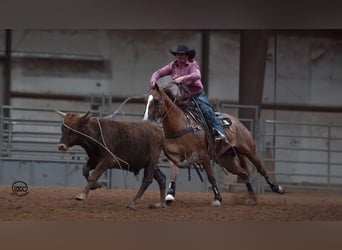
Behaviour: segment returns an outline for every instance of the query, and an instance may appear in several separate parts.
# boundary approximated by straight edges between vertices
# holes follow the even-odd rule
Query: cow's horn
[[[58,114],[62,117],[64,118],[66,114],[67,113],[62,112],[58,110],[56,110],[57,114]]]
[[[84,113],[78,115],[81,117],[85,117],[89,116],[90,112],[91,111],[87,111],[87,113]]]

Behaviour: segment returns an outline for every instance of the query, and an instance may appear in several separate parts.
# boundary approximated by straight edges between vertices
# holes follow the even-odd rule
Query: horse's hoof
[[[218,207],[221,206],[221,202],[219,200],[215,200],[210,204],[214,207]]]
[[[245,204],[249,206],[252,206],[257,205],[257,200],[254,198],[248,197],[246,200]]]
[[[171,202],[175,200],[175,197],[173,195],[169,194],[167,194],[167,196],[165,198],[166,202]]]
[[[283,194],[281,195],[285,194],[285,192],[283,188],[279,185],[273,184],[271,187],[272,191],[279,194]]]
[[[81,200],[79,201],[85,200],[85,199],[87,195],[83,193],[76,195],[75,199],[77,200]]]
[[[278,184],[278,189],[277,193],[282,194],[282,195],[285,194],[285,190],[279,185]]]

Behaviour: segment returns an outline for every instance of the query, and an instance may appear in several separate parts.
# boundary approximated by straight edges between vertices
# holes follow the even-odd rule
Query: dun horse
[[[284,194],[282,187],[272,182],[265,169],[256,151],[255,143],[248,129],[236,118],[227,114],[222,114],[230,119],[232,123],[229,127],[225,127],[225,133],[230,143],[215,143],[212,136],[208,137],[203,127],[191,114],[176,105],[176,98],[171,92],[169,84],[162,88],[156,85],[149,90],[149,96],[144,118],[156,121],[159,119],[163,126],[165,136],[164,147],[164,151],[170,163],[171,171],[171,183],[175,183],[179,167],[202,166],[206,172],[208,180],[211,183],[214,196],[213,206],[221,206],[222,198],[216,182],[211,163],[212,158],[222,167],[231,173],[240,176],[245,183],[249,194],[245,204],[257,204],[256,195],[251,184],[251,176],[247,168],[246,158],[255,166],[257,170],[266,180],[273,192]],[[175,187],[170,185],[167,197],[167,200],[174,200],[175,192]],[[214,145],[212,155],[209,145]]]

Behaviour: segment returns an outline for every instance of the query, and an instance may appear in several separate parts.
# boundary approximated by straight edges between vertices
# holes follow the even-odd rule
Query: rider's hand
[[[184,78],[184,77],[181,76],[181,77],[176,78],[174,81],[179,84],[179,83],[183,82]]]

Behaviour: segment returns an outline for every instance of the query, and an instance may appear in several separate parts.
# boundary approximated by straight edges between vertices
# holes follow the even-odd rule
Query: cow
[[[57,146],[59,150],[64,151],[73,146],[77,145],[83,148],[87,154],[88,159],[83,168],[83,175],[88,183],[81,193],[74,197],[78,200],[84,200],[91,190],[101,187],[97,182],[98,178],[108,169],[112,168],[126,170],[132,172],[136,175],[144,168],[144,176],[140,187],[134,198],[128,203],[127,207],[132,209],[136,207],[145,191],[153,181],[153,177],[158,182],[160,193],[160,202],[154,205],[156,207],[166,207],[165,197],[166,183],[166,178],[162,171],[157,166],[162,149],[163,151],[164,135],[162,129],[158,127],[149,121],[141,121],[135,122],[110,120],[105,118],[93,117],[89,111],[86,113],[66,113],[56,110],[56,111],[64,120],[61,128],[62,132],[61,138]]]

